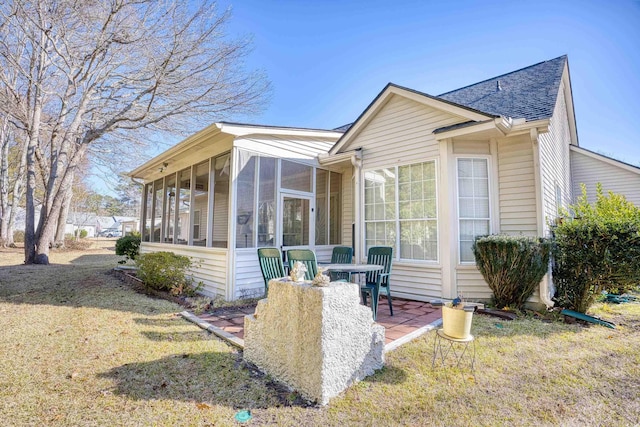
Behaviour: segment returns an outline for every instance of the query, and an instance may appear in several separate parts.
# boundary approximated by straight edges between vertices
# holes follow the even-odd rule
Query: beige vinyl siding
[[[468,119],[453,115],[394,94],[387,102],[350,143],[348,147],[343,147],[342,152],[362,147],[362,169],[367,170],[439,159],[440,147],[433,134],[435,129],[467,121]],[[394,261],[391,274],[392,294],[399,297],[425,301],[431,298],[438,298],[442,296],[442,269],[439,264],[423,262]],[[362,261],[366,261],[366,253],[362,253]],[[438,194],[439,204],[444,196]],[[447,238],[446,236],[439,236],[439,240]]]
[[[423,161],[439,156],[439,146],[434,137],[433,131],[438,128],[463,122],[467,119],[438,110],[399,96],[394,95],[370,121],[367,125],[351,142],[348,147],[343,147],[342,151],[363,147],[363,168],[369,169]]]
[[[532,143],[528,135],[498,140],[498,170],[499,184],[498,182],[500,232],[507,234],[537,236],[537,228],[536,205],[534,161]]]
[[[196,282],[202,281],[204,285],[203,294],[212,297],[216,295],[220,295],[225,296],[225,291],[227,276],[227,250],[223,249],[207,248],[201,247],[143,242],[141,242],[140,253],[146,253],[164,251],[169,251],[179,255],[187,256],[192,258],[197,267],[192,269],[191,274]]]
[[[459,265],[455,272],[458,294],[463,296],[465,299],[474,300],[480,299],[483,300],[489,300],[493,294],[484,279],[482,275],[474,265]]]
[[[544,235],[548,234],[550,222],[557,217],[557,211],[559,207],[556,202],[556,183],[560,186],[562,193],[562,206],[567,207],[572,201],[572,193],[569,148],[571,140],[566,101],[564,95],[564,83],[561,83],[553,116],[550,121],[549,132],[539,135],[540,162],[541,170],[542,198],[544,221]]]
[[[462,140],[460,141],[453,141],[453,154],[460,155],[491,155],[490,144],[487,140],[486,142],[480,141],[470,141]]]
[[[409,264],[405,262],[394,262],[392,265],[392,272],[390,280],[392,296],[419,301],[427,301],[433,298],[442,298],[442,267],[436,266]]]
[[[571,164],[574,196],[577,197],[581,195],[581,184],[584,183],[587,188],[587,195],[590,202],[595,202],[596,184],[601,183],[605,193],[609,191],[623,195],[636,206],[640,206],[640,168],[636,173],[626,167],[616,165],[606,159],[598,159],[595,155],[583,154],[578,150],[571,150]]]

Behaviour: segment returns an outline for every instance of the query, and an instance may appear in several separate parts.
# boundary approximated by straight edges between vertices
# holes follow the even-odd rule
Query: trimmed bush
[[[472,246],[477,266],[493,293],[493,303],[500,308],[507,307],[520,309],[533,293],[548,270],[549,264],[550,243],[544,239],[521,236],[493,235],[477,238]]]
[[[125,264],[129,259],[134,261],[139,254],[139,249],[141,241],[139,234],[132,234],[119,238],[116,242],[115,247],[115,251],[117,255],[125,256],[124,260],[119,261],[120,264]]]
[[[183,294],[192,295],[199,289],[200,285],[194,288],[192,279],[186,276],[186,272],[192,265],[191,259],[185,256],[177,255],[171,252],[155,252],[140,255],[136,257],[137,273],[138,278],[142,280],[147,287],[158,290],[167,291],[175,295],[179,295]]]
[[[640,209],[629,202],[622,196],[610,192],[606,197],[598,184],[596,195],[596,202],[592,205],[588,203],[585,186],[576,204],[571,206],[572,215],[564,211],[565,218],[554,229],[555,239],[553,251],[554,264],[553,271],[554,283],[557,289],[555,300],[560,306],[583,313],[589,309],[601,292],[622,293],[632,290],[640,281]]]

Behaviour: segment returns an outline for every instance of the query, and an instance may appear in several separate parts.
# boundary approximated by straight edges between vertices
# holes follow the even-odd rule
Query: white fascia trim
[[[515,121],[509,133],[510,135],[514,135],[524,133],[530,133],[530,129],[535,129],[539,133],[546,133],[549,131],[550,119],[539,119],[541,120],[518,122],[520,121]]]
[[[341,148],[347,144],[367,125],[369,121],[388,100],[394,95],[398,95],[416,102],[469,120],[480,121],[485,121],[493,117],[492,115],[477,113],[468,109],[454,105],[446,101],[436,99],[398,87],[394,85],[389,85],[385,90],[369,108],[365,112],[348,130],[341,139],[329,152],[331,155],[337,153]]]
[[[219,125],[221,132],[237,136],[260,135],[285,136],[315,137],[320,138],[325,138],[336,141],[344,134],[342,132],[321,130],[294,128],[263,127],[250,125],[248,126],[222,123],[217,125]]]
[[[498,130],[504,136],[504,132],[500,131],[493,120],[487,120],[476,124],[471,124],[467,126],[461,128],[448,130],[449,131],[439,132],[434,134],[437,141],[441,141],[448,138],[454,138],[459,136],[468,135],[473,133],[486,131],[489,130]]]
[[[140,174],[151,169],[156,169],[163,165],[162,163],[188,150],[193,146],[205,139],[221,133],[221,127],[219,123],[215,123],[207,127],[190,136],[164,152],[148,161],[142,165],[125,175],[135,178],[143,178]]]
[[[291,128],[286,128],[234,125],[223,123],[215,123],[194,134],[152,159],[127,174],[129,177],[143,178],[140,175],[149,170],[158,169],[165,162],[185,152],[195,145],[203,141],[203,140],[222,133],[237,137],[257,134],[261,135],[276,136],[286,136],[316,138],[325,139],[330,143],[337,141],[343,134],[340,132]]]
[[[640,167],[636,167],[614,159],[590,151],[574,145],[570,145],[569,150],[582,154],[589,157],[603,162],[611,165],[640,175]]]
[[[491,120],[486,120],[482,122],[478,122],[477,124],[470,124],[464,127],[434,134],[436,140],[441,140],[463,136],[484,131],[496,130],[499,134],[499,136],[504,136],[509,133],[512,126],[512,119],[505,117],[501,117]]]
[[[354,159],[359,161],[362,157],[362,150],[352,150],[349,151],[332,155],[327,153],[325,153],[318,155],[318,160],[321,165],[331,165],[347,161],[351,161],[353,163]]]

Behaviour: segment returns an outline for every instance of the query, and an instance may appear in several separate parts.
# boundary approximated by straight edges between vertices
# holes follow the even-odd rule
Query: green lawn
[[[387,368],[348,390],[325,407],[304,405],[298,398],[242,364],[241,353],[176,315],[182,308],[171,303],[137,294],[107,273],[117,259],[110,247],[97,247],[89,251],[53,253],[51,266],[21,266],[19,252],[0,250],[0,419],[3,425],[239,425],[232,418],[239,409],[251,409],[253,418],[247,425],[381,425],[622,425],[640,424],[640,304],[594,307],[597,314],[621,325],[616,330],[528,320],[505,322],[476,315],[472,332],[477,336],[477,368],[475,378],[464,370],[431,370],[433,336],[429,334],[387,355]]]

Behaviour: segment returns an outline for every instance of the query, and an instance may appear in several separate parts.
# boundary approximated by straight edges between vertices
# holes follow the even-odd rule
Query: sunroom
[[[219,295],[232,299],[261,295],[265,289],[257,258],[257,247],[277,247],[283,250],[302,247],[314,249],[319,260],[329,261],[333,246],[344,244],[351,245],[352,213],[351,162],[320,166],[318,154],[327,153],[343,133],[320,130],[216,123],[190,137],[131,172],[129,176],[145,181],[141,221],[142,240],[141,253],[168,251],[191,257],[194,261],[193,278],[204,283],[203,293],[210,296]]]

